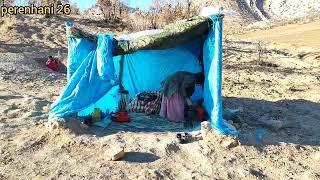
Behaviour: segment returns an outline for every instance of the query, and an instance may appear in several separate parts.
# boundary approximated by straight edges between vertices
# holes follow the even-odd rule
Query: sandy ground
[[[261,30],[248,33],[238,36],[242,39],[259,40],[266,41],[275,45],[286,46],[291,48],[302,49],[302,48],[311,50],[317,51],[320,45],[320,41],[319,36],[315,35],[320,32],[320,20],[316,20],[310,23],[304,24],[292,24],[284,26],[276,27],[271,29],[265,30]]]
[[[241,145],[233,148],[226,148],[224,144],[231,138],[211,134],[204,140],[199,139],[189,144],[182,145],[175,142],[175,132],[113,132],[103,136],[75,132],[69,129],[61,129],[50,132],[44,126],[50,105],[59,94],[66,81],[64,72],[57,73],[47,70],[43,64],[45,58],[48,54],[55,55],[61,50],[62,57],[66,57],[66,46],[62,24],[65,19],[57,18],[53,19],[16,17],[1,24],[0,41],[0,179],[320,179],[320,103],[320,69],[319,48],[306,42],[301,44],[302,29],[296,39],[284,35],[274,30],[260,32],[267,33],[272,37],[279,36],[273,39],[266,38],[262,35],[255,39],[250,39],[255,34],[248,34],[238,37],[229,37],[224,46],[224,82],[223,87],[224,105],[229,108],[240,108],[239,118],[233,122],[240,132]],[[107,161],[104,151],[114,144],[124,145],[127,153],[121,161]],[[96,24],[84,23],[85,30],[93,32],[103,32],[102,28],[95,28]],[[262,141],[257,141],[257,131],[263,129],[270,134]],[[264,53],[259,61],[256,41],[263,41]],[[318,39],[318,30],[309,30],[307,34],[314,32],[314,37]],[[283,32],[293,28],[289,27],[280,27]],[[296,25],[295,30],[309,26]],[[304,40],[316,42],[312,37]]]

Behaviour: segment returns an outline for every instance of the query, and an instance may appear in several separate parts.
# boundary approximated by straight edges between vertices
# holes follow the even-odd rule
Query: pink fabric
[[[176,94],[173,94],[171,98],[170,98],[163,96],[161,105],[160,116],[174,122],[184,122],[184,99],[180,96],[178,92],[174,93]]]

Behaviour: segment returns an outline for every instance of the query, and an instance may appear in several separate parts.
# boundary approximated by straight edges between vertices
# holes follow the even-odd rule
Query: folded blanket
[[[153,114],[158,114],[160,113],[161,105],[162,95],[160,91],[153,91],[151,92],[144,92],[136,95],[134,99],[130,104],[129,107],[129,111],[132,112],[140,113]]]

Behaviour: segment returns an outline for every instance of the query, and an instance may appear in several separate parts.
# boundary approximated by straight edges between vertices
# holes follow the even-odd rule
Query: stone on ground
[[[113,146],[109,148],[105,151],[105,156],[107,160],[111,161],[115,161],[119,160],[124,157],[125,154],[124,147],[119,146],[115,145],[116,146]]]
[[[228,137],[224,139],[221,143],[221,144],[224,148],[231,149],[240,145],[240,144],[239,140],[235,137],[229,137],[228,135]]]

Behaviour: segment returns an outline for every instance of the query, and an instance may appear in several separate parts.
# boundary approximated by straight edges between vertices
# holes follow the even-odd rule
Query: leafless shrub
[[[98,5],[102,10],[105,21],[109,22],[120,21],[118,20],[125,22],[131,31],[137,31],[149,29],[157,29],[161,28],[166,25],[180,19],[185,19],[197,15],[199,12],[200,7],[191,0],[176,1],[176,3],[172,3],[172,1],[160,0],[153,0],[149,11],[143,11],[139,9],[134,9],[130,8],[120,0],[98,0]]]
[[[121,19],[126,12],[128,13],[129,9],[126,5],[119,0],[98,0],[98,2],[97,4],[101,7],[104,18],[107,21],[113,21]]]
[[[262,41],[259,41],[257,44],[256,49],[258,53],[258,62],[264,61],[267,57],[267,55],[266,50],[267,52],[265,45]]]
[[[278,65],[271,62],[269,62],[267,61],[268,57],[268,53],[269,53],[266,47],[266,44],[264,42],[260,41],[257,43],[256,50],[258,54],[257,65],[263,66],[266,67],[272,67],[274,68],[279,67]]]

